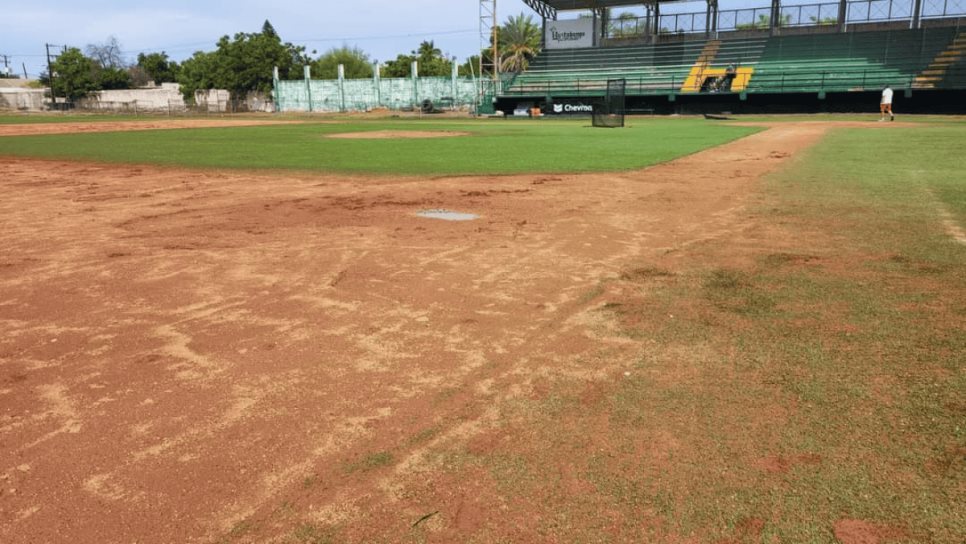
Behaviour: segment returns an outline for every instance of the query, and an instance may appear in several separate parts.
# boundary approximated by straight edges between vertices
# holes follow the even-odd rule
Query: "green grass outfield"
[[[760,129],[712,123],[696,119],[636,120],[624,130],[590,128],[589,121],[414,120],[352,121],[338,124],[302,123],[284,125],[6,137],[0,138],[0,155],[212,168],[278,169],[351,173],[434,175],[469,174],[562,173],[632,170],[680,157],[754,133]],[[469,136],[427,139],[332,139],[325,136],[336,133],[383,130],[453,131],[468,132]]]

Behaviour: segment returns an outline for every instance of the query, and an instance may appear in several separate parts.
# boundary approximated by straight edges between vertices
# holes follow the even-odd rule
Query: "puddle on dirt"
[[[442,209],[432,209],[418,212],[416,215],[424,218],[437,219],[451,221],[471,221],[479,218],[479,216],[474,214],[453,211]]]

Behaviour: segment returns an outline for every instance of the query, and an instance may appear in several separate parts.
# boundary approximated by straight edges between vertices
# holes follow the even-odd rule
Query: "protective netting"
[[[417,107],[428,99],[437,107],[464,107],[477,105],[479,93],[478,82],[472,78],[423,77],[415,79],[408,78],[336,80],[299,80],[277,81],[275,93],[277,107],[279,112],[302,111],[324,112],[365,111],[380,108],[399,110]]]
[[[594,107],[592,123],[594,127],[617,128],[624,126],[625,118],[625,97],[626,79],[614,79],[607,82],[607,92],[603,99]]]

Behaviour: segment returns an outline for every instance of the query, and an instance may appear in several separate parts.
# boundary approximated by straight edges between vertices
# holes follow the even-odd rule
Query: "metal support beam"
[[[718,0],[711,0],[713,8],[712,12],[711,29],[713,33],[717,36],[718,26],[719,13],[719,9]]]
[[[914,8],[913,17],[911,24],[911,28],[915,29],[919,29],[921,26],[922,0],[915,0],[914,4]]]
[[[655,2],[654,7],[654,31],[653,33],[656,39],[660,35],[660,3]]]
[[[847,28],[848,0],[839,0],[838,11],[838,32],[845,32]]]
[[[771,5],[769,25],[769,31],[770,35],[776,35],[776,29],[780,29],[781,5],[781,0],[772,0]]]
[[[557,20],[557,10],[539,0],[523,0],[524,3],[545,19]]]
[[[706,21],[705,36],[710,38],[711,34],[711,27],[712,5],[712,0],[707,0],[706,11]]]

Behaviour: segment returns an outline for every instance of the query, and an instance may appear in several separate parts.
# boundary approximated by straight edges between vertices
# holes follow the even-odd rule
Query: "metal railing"
[[[846,24],[894,21],[907,21],[913,19],[914,0],[854,0],[847,3]],[[828,2],[788,6],[783,6],[776,26],[790,27],[838,25],[838,2]],[[718,11],[717,29],[720,32],[761,29],[769,29],[771,21],[771,7],[758,7]],[[707,12],[692,12],[677,14],[667,14],[658,16],[658,34],[679,34],[702,33],[706,32]],[[605,37],[615,39],[638,37],[653,34],[654,17],[649,16],[623,17],[612,20],[608,23]],[[966,0],[923,0],[921,15],[922,19],[931,19],[966,16]]]

